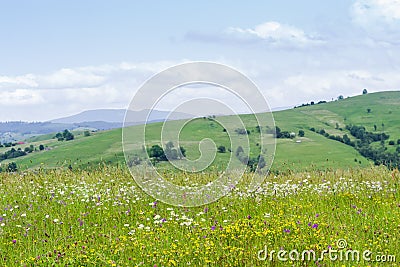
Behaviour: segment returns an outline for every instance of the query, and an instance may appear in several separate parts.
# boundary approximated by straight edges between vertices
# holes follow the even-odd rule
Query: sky
[[[340,94],[346,97],[360,94],[365,87],[370,92],[400,90],[400,0],[272,1],[254,1],[243,3],[232,1],[77,1],[73,0],[67,1],[4,1],[0,1],[0,121],[44,121],[78,113],[85,110],[105,108],[127,108],[132,98],[143,83],[157,73],[171,66],[192,61],[204,61],[225,64],[240,71],[256,84],[272,108],[291,107],[305,102],[336,99]],[[179,102],[193,94],[193,87],[176,95],[175,101]],[[163,108],[168,109],[168,102]]]

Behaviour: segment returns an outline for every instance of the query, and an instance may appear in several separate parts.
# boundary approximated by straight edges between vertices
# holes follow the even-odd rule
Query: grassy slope
[[[283,130],[297,132],[302,128],[305,132],[305,137],[292,140],[288,139],[277,139],[277,147],[273,169],[286,170],[286,169],[301,170],[336,168],[342,168],[371,165],[368,161],[362,157],[352,148],[336,141],[330,140],[309,130],[309,128],[324,129],[331,134],[343,135],[347,132],[335,129],[336,123],[343,128],[347,124],[365,125],[370,132],[376,123],[379,132],[383,130],[382,123],[384,123],[384,131],[391,136],[390,140],[397,140],[400,136],[400,92],[385,92],[359,96],[328,103],[282,111],[274,113],[275,123]],[[43,162],[47,167],[66,166],[70,164],[77,166],[85,166],[90,162],[94,164],[102,161],[123,163],[123,157],[121,145],[121,129],[97,133],[89,137],[83,137],[71,142],[39,141],[34,144],[46,143],[53,150],[33,153],[25,157],[15,160],[22,168],[32,168],[39,167]],[[188,149],[188,156],[196,157],[197,142],[212,132],[217,144],[229,145],[224,133],[220,131],[219,127],[212,126],[208,120],[199,120],[194,123],[189,124],[181,136],[186,142],[184,146]],[[154,139],[154,133],[158,132],[161,124],[158,123],[150,126],[150,137]],[[217,165],[223,160],[228,154],[217,155]],[[248,115],[243,115],[244,120],[254,127]],[[367,113],[367,108],[372,109],[371,113]],[[301,140],[301,143],[296,143],[295,140]],[[355,162],[355,158],[362,163]]]

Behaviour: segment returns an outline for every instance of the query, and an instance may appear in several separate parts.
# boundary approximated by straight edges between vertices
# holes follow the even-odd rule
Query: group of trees
[[[385,141],[389,139],[390,136],[384,132],[380,133],[368,132],[364,126],[350,125],[346,125],[346,129],[351,133],[349,134],[357,140],[352,141],[348,135],[344,134],[343,136],[336,135],[331,135],[323,129],[317,131],[313,128],[310,128],[310,130],[314,131],[326,137],[343,143],[349,145],[353,147],[363,156],[373,161],[377,165],[384,165],[390,168],[400,168],[400,139],[397,140],[397,147],[395,152],[391,152],[387,151],[387,147],[385,145]],[[387,143],[392,146],[396,143],[392,140]],[[375,144],[379,142],[379,145]]]
[[[275,129],[270,129],[270,127],[267,131],[267,133],[272,134],[276,138],[288,138],[292,139],[292,138],[296,137],[296,133],[287,131],[283,131],[277,126],[275,126]],[[304,137],[305,135],[305,134],[304,130],[299,130],[298,135],[300,137]]]
[[[16,149],[13,147],[9,150],[3,153],[0,153],[0,161],[4,161],[3,160],[16,158],[27,155],[29,153],[31,153],[38,149],[31,145],[29,146],[24,148],[24,150],[21,148]],[[41,151],[45,149],[45,148],[42,144],[40,145],[39,146],[39,150]]]
[[[62,133],[60,132],[55,135],[55,139],[56,137],[58,141],[69,141],[74,139],[74,135],[69,131],[66,128]]]
[[[296,108],[302,107],[315,105],[320,104],[327,103],[327,101],[320,101],[316,103],[313,101],[309,102],[311,103],[304,103],[298,106],[293,107]],[[343,95],[339,95],[337,98],[337,100],[343,100],[344,98],[344,96]],[[364,88],[362,92],[363,95],[366,95],[368,93],[367,89]],[[334,100],[332,97],[332,101]],[[370,111],[367,112],[370,113]]]
[[[266,162],[263,156],[261,155],[256,156],[258,157],[250,157],[245,153],[243,148],[240,146],[239,145],[235,152],[235,155],[241,163],[248,166],[251,172],[255,172],[257,169],[260,170],[266,166]]]
[[[234,131],[238,134],[241,135],[249,135],[250,133],[250,131],[243,128],[238,128]]]
[[[170,141],[165,145],[165,151],[161,146],[157,145],[154,145],[150,148],[147,149],[148,156],[156,162],[161,161],[176,160],[184,158],[186,155],[186,150],[184,147],[180,146],[179,148],[175,148],[173,143],[174,142]]]
[[[15,146],[18,144],[16,143],[6,142],[2,144],[0,142],[0,148],[3,147],[10,147]]]
[[[5,171],[10,172],[16,172],[18,169],[17,164],[14,162],[10,162],[5,169]],[[4,171],[3,170],[3,169],[0,165],[0,172]]]
[[[21,148],[15,149],[16,148],[11,148],[11,149],[7,151],[4,153],[0,153],[0,161],[7,160],[5,159],[10,159],[19,157],[24,156],[28,153],[24,151],[23,152]]]

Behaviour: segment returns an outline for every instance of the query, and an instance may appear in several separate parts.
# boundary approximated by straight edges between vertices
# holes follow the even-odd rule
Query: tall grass
[[[327,258],[307,261],[295,260],[280,261],[275,254],[271,259],[259,260],[262,250],[313,250],[318,255],[324,250],[338,248],[337,240],[344,239],[348,245],[340,251],[357,250],[371,250],[373,260],[378,255],[395,255],[400,261],[400,217],[399,172],[380,168],[341,170],[326,172],[294,173],[267,177],[262,187],[252,194],[239,186],[225,197],[209,205],[195,208],[179,208],[164,204],[142,192],[126,169],[104,167],[90,172],[81,171],[43,170],[12,174],[0,173],[0,266],[188,266],[306,266],[362,266],[376,264],[362,259],[358,262],[349,260],[332,261]],[[185,182],[184,177],[177,177],[176,181]],[[198,179],[210,179],[199,176]]]

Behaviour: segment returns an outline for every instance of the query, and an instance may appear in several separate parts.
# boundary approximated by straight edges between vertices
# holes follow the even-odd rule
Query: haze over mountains
[[[107,130],[122,127],[126,111],[125,109],[100,109],[96,110],[92,110],[84,111],[78,114],[57,119],[45,122],[0,122],[0,142],[9,142],[21,140],[28,137],[62,131],[65,129],[72,130],[80,129],[99,130]],[[148,110],[142,110],[140,111],[129,111],[129,121],[126,122],[127,125],[134,125],[141,124],[145,122],[157,122],[167,120],[165,119],[172,120],[190,118],[194,115],[178,112],[171,113],[168,111],[153,110],[150,114],[149,118],[147,119]]]

